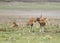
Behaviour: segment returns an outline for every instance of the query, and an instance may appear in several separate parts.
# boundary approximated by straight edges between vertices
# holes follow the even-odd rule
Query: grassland
[[[60,29],[60,26],[56,27],[58,26],[52,26],[50,25],[45,27],[45,30],[49,32],[41,33],[39,31],[40,27],[34,26],[33,28],[34,32],[29,32],[30,28],[26,26],[22,27],[24,26],[20,26],[18,30],[14,30],[17,28],[12,28],[8,25],[4,25],[6,26],[1,25],[0,24],[0,29],[6,29],[8,31],[0,31],[0,43],[60,43],[60,33],[55,33],[57,32],[55,31]],[[2,26],[3,26],[2,28],[1,26]]]
[[[16,2],[6,3],[2,3],[1,1],[0,5],[0,9],[44,9],[55,10],[59,10],[60,8],[60,3],[26,3]]]

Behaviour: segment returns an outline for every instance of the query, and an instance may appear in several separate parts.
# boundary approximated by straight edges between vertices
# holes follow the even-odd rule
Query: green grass
[[[16,34],[9,33],[11,34],[4,33],[0,33],[0,43],[21,43],[19,42],[24,43],[60,43],[60,37],[59,37],[56,35],[49,34],[41,35],[42,34],[38,35],[22,35],[22,36],[18,34],[14,33]],[[51,37],[53,38],[50,38]]]
[[[4,28],[7,27],[7,28],[9,31],[6,32],[0,31],[0,43],[60,43],[60,33],[49,32],[41,33],[39,31],[40,28],[35,26],[33,28],[35,32],[33,34],[31,31],[31,34],[28,30],[30,29],[27,27],[25,27],[21,30],[22,29],[16,30],[13,31],[13,28],[10,27],[6,25],[6,26],[3,26]],[[55,31],[57,27],[57,31],[60,27],[60,26],[56,27],[58,26],[50,26],[50,25],[44,28],[48,31],[50,30],[51,31]],[[2,28],[2,27],[1,26],[1,28]],[[21,27],[20,26],[20,28],[21,28]],[[10,29],[11,29],[12,30],[10,30]],[[23,32],[23,30],[24,30],[24,31]]]
[[[0,4],[0,9],[46,9],[53,10],[56,9],[54,10],[58,9],[56,10],[60,9],[60,3],[56,4],[58,3],[54,4],[44,4],[32,3],[18,3],[14,4]]]

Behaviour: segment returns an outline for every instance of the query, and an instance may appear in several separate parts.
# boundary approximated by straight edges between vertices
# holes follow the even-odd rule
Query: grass
[[[48,34],[42,35],[23,35],[21,36],[15,33],[16,34],[12,34],[2,33],[4,34],[0,34],[0,43],[21,43],[19,42],[24,43],[60,43],[60,38],[58,36],[57,38],[57,34],[56,36]],[[11,35],[12,35],[12,36],[11,37]],[[53,38],[50,38],[51,37]]]
[[[21,2],[16,3],[12,2],[14,3],[1,4],[0,5],[0,9],[44,9],[55,10],[59,10],[60,8],[60,3],[56,3],[52,4],[51,3],[47,4],[47,3],[42,4],[34,3],[19,3]]]
[[[34,33],[31,32],[31,33],[28,31],[29,29],[28,27],[24,27],[23,30],[19,29],[19,30],[15,30],[13,31],[13,28],[11,28],[9,26],[4,26],[4,28],[7,27],[7,29],[11,31],[3,32],[3,31],[0,31],[0,43],[60,43],[60,33],[54,33],[54,32],[46,32],[42,34],[42,33],[39,32],[39,30],[40,28],[35,26],[33,28],[35,32]],[[56,30],[56,28],[58,28],[57,30],[60,28],[60,26],[59,27],[56,27],[56,26],[50,26],[50,25],[46,27],[45,27],[46,30],[49,31],[49,30],[52,31],[53,30],[54,31],[54,28]],[[50,26],[50,27],[49,26]],[[2,27],[1,28],[2,28]],[[21,27],[20,27],[21,28]],[[10,29],[11,29],[11,30]],[[50,29],[51,29],[51,30]],[[24,30],[24,31],[23,30]]]

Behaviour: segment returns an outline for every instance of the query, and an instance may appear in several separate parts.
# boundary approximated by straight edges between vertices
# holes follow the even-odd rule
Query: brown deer
[[[32,29],[34,22],[36,22],[36,18],[30,18],[27,25],[31,26],[30,27],[30,31],[34,31]]]
[[[15,22],[13,22],[13,27],[16,28],[18,27],[18,24]]]
[[[37,19],[38,23],[39,23],[41,28],[40,32],[44,32],[44,26],[46,26],[47,20],[47,18],[39,18],[41,19]]]
[[[44,32],[44,26],[45,26],[47,22],[47,18],[30,18],[28,22],[28,26],[29,24],[31,27],[31,32],[32,30],[32,29],[34,22],[38,22],[39,23],[41,28],[40,31],[40,32]]]

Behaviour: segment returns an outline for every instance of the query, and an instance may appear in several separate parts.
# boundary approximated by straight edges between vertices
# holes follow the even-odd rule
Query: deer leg
[[[44,33],[44,29],[45,23],[40,23],[40,28],[41,26],[40,32],[43,33]]]
[[[41,27],[39,31],[39,32],[44,33],[44,27]]]
[[[33,24],[31,24],[30,31],[31,32],[33,32],[33,28],[32,30]]]
[[[40,28],[39,32],[44,33],[44,27],[42,26],[40,26]]]

